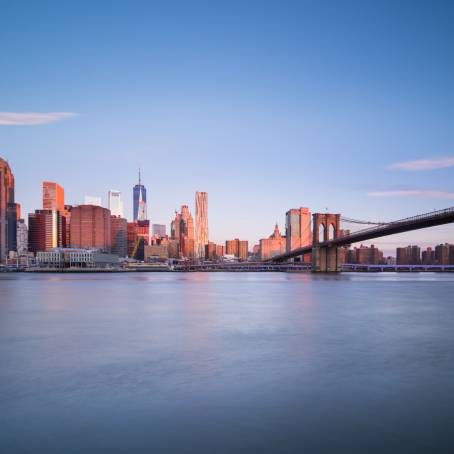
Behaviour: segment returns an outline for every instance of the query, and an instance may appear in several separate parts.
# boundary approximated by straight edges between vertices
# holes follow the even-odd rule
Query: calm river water
[[[338,276],[274,273],[159,273],[71,275],[0,274],[0,453],[152,452],[157,453],[404,453],[454,453],[454,274],[343,274]]]

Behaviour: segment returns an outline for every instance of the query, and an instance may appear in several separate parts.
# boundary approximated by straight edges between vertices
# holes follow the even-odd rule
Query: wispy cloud
[[[56,122],[72,116],[76,115],[76,113],[70,112],[49,112],[45,113],[35,112],[0,112],[0,125],[6,126],[7,125],[34,125],[50,123]]]
[[[387,167],[388,170],[396,170],[419,171],[430,170],[446,168],[454,166],[454,155],[449,157],[438,158],[432,159],[422,159],[418,160],[395,163]]]
[[[418,189],[414,190],[390,190],[370,192],[366,195],[373,197],[407,197],[422,198],[443,199],[447,199],[454,200],[454,192],[441,191],[429,190],[421,190]]]

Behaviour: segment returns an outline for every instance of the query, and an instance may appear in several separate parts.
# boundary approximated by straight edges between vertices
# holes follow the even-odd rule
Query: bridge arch
[[[326,241],[334,239],[337,237],[336,234],[337,229],[333,222],[331,222],[328,229],[327,234]]]

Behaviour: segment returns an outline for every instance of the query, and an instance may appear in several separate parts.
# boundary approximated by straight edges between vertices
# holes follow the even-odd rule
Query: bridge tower
[[[329,246],[320,246],[320,244],[330,240],[337,239],[340,235],[340,214],[322,213],[313,213],[313,237],[312,260],[312,272],[336,272],[340,271],[339,260],[338,247],[333,245]]]

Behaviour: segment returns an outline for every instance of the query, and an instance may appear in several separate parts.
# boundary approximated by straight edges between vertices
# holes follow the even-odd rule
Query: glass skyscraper
[[[146,190],[145,186],[141,184],[141,176],[139,170],[139,183],[133,187],[133,221],[142,220],[147,220],[147,199]]]

